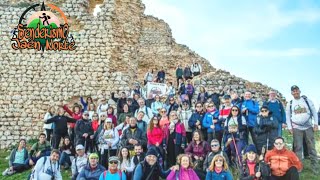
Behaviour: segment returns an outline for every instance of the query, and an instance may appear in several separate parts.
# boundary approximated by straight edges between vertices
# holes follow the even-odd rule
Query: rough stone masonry
[[[23,11],[31,5],[41,1],[19,0],[2,0],[0,4],[0,44],[1,48],[0,79],[0,149],[6,148],[14,144],[22,137],[29,139],[34,138],[42,131],[43,117],[49,105],[58,105],[62,101],[67,101],[78,96],[91,96],[95,99],[105,96],[109,98],[111,92],[128,91],[134,81],[143,79],[145,72],[151,68],[156,69],[163,66],[166,70],[168,75],[168,80],[173,80],[177,64],[186,65],[196,61],[202,65],[204,74],[194,80],[195,86],[204,85],[210,93],[217,90],[236,91],[241,93],[246,89],[254,91],[258,101],[270,88],[259,83],[252,83],[237,77],[230,75],[230,73],[213,68],[209,62],[184,45],[177,44],[172,36],[170,27],[163,21],[151,16],[144,15],[145,5],[139,0],[61,0],[45,1],[45,3],[52,3],[60,7],[67,17],[71,26],[71,32],[75,39],[77,47],[74,51],[63,51],[59,52],[45,51],[42,57],[40,52],[32,50],[12,50],[11,45],[11,30],[16,26]],[[100,4],[101,11],[96,17],[92,15],[95,4]]]

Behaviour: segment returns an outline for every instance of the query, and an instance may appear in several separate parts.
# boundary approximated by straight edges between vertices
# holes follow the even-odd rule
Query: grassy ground
[[[313,175],[311,168],[310,161],[308,160],[303,160],[304,168],[301,174],[300,175],[300,179],[305,180],[316,180],[320,179],[320,174],[317,176]],[[5,177],[0,174],[0,180],[25,180],[31,171],[29,170],[19,174],[15,174],[11,176],[5,176]],[[2,173],[8,166],[8,160],[4,159],[9,155],[10,151],[8,150],[1,150],[0,153],[0,172]],[[292,136],[285,132],[284,137],[286,140],[288,148],[291,149],[292,143]],[[71,178],[71,171],[69,170],[62,170],[62,175],[64,180],[72,179]],[[319,155],[320,153],[320,135],[319,131],[316,135],[316,148]],[[237,174],[234,169],[232,172],[234,173],[235,179],[238,179]],[[32,142],[27,143],[30,144],[34,142]]]

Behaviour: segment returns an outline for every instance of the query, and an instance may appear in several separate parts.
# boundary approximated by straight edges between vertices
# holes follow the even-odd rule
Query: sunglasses
[[[216,144],[212,144],[211,147],[218,147],[220,145]]]
[[[202,108],[202,106],[195,106],[198,108]]]
[[[283,145],[285,143],[273,143],[276,145]]]
[[[213,105],[209,105],[208,107],[215,107]]]
[[[163,113],[167,111],[159,111]]]
[[[110,161],[109,164],[118,164],[118,161]]]
[[[223,159],[218,159],[216,160],[214,161],[216,162],[223,162]]]
[[[88,114],[84,114],[84,116],[90,116]]]
[[[170,99],[170,101],[174,101],[174,99]]]
[[[238,112],[238,109],[232,109],[233,112]]]
[[[268,110],[261,110],[261,112],[268,112]]]

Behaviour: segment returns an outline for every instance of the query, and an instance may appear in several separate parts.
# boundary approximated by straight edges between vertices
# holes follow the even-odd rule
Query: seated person
[[[6,169],[2,174],[3,176],[10,175],[11,175],[17,172],[19,173],[27,169],[28,169],[28,165],[25,164],[25,162],[28,157],[28,152],[26,148],[26,141],[25,139],[21,139],[17,148],[13,149],[11,152],[9,160],[9,168]]]
[[[99,157],[96,153],[91,153],[89,157],[89,164],[88,164],[82,169],[77,177],[77,180],[98,180],[101,174],[105,171],[105,167],[99,164],[98,165]]]
[[[87,164],[88,159],[86,154],[85,153],[84,146],[80,144],[76,146],[76,157],[73,159],[71,168],[72,172],[72,180],[76,180],[76,179],[78,175],[82,169],[82,168],[86,166]]]
[[[43,133],[42,132],[39,136],[39,142],[36,143],[32,145],[31,150],[30,150],[28,159],[25,162],[26,165],[32,166],[36,164],[37,160],[44,156],[49,156],[51,151],[51,146],[50,142],[46,141],[46,135]]]

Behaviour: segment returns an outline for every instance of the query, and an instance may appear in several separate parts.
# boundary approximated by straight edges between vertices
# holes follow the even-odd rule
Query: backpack
[[[32,180],[34,177],[34,173],[35,171],[34,168],[27,178],[27,180]],[[44,166],[46,162],[47,158],[47,156],[44,156],[44,160],[42,166],[42,170],[44,173]],[[59,161],[56,162],[58,163],[57,170],[58,170],[60,165],[59,162]]]
[[[290,102],[290,120],[291,124],[293,123],[297,125],[302,126],[306,125],[306,124],[311,122],[309,121],[311,118],[312,120],[313,114],[311,108],[309,104],[308,99],[305,95],[300,96],[303,98],[307,105],[310,112],[310,115],[309,120],[305,122],[306,123],[302,124],[292,122],[292,99]]]
[[[105,179],[108,173],[108,170],[105,170],[103,173],[103,179]],[[119,169],[118,172],[118,173],[120,177],[120,180],[122,180],[122,173]]]

